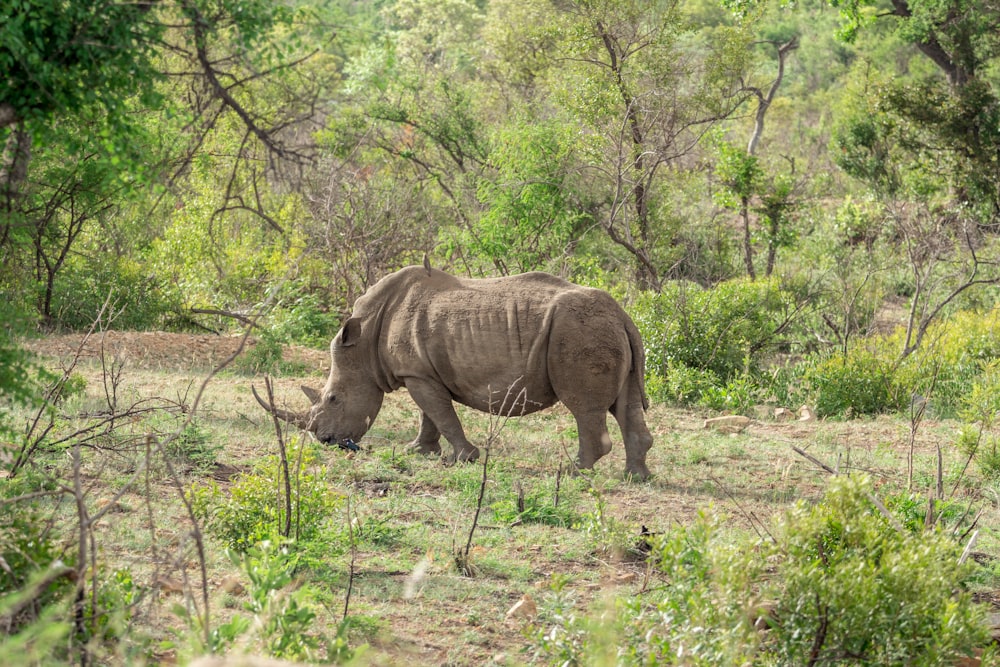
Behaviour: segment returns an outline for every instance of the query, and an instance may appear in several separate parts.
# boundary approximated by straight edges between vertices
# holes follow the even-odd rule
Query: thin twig
[[[899,521],[892,515],[881,501],[871,493],[867,494],[869,500],[898,532],[905,532],[905,529]],[[815,457],[801,449],[793,445],[792,448],[794,451],[832,475],[836,476],[839,473]]]

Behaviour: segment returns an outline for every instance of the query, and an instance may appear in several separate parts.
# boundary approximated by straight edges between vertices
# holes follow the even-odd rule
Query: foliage
[[[825,417],[836,415],[848,417],[879,414],[898,411],[909,404],[910,396],[899,382],[893,358],[876,347],[856,346],[846,353],[834,352],[827,355],[817,355],[806,367],[802,374],[805,390],[816,410],[818,416]]]
[[[192,420],[167,444],[166,451],[167,455],[194,466],[195,470],[199,472],[206,472],[215,465],[218,453],[222,448],[222,444],[212,438],[212,434],[205,429],[197,420]]]
[[[987,362],[981,362],[982,371],[973,382],[971,389],[963,399],[959,415],[965,424],[959,435],[957,444],[966,456],[975,460],[983,475],[989,479],[1000,479],[1000,360],[995,358]]]
[[[29,353],[22,347],[21,342],[30,325],[30,319],[23,310],[9,300],[0,298],[0,345],[0,437],[12,435],[9,411],[15,405],[30,405],[42,394],[42,388],[38,381],[38,370]],[[0,464],[6,463],[8,454],[4,447],[0,447]]]
[[[198,619],[182,605],[176,605],[174,611],[188,626],[187,639],[194,642],[194,652],[221,653],[231,651],[236,645],[259,644],[267,656],[289,660],[340,664],[351,660],[357,652],[348,645],[346,638],[347,623],[341,623],[335,636],[329,637],[316,631],[314,624],[317,609],[316,592],[311,586],[294,586],[297,557],[291,550],[265,540],[244,552],[227,550],[230,559],[248,581],[248,600],[243,607],[252,615],[235,614],[227,621],[211,629],[207,646]]]
[[[197,516],[204,521],[210,533],[234,551],[245,552],[261,541],[277,539],[285,520],[284,486],[279,456],[273,455],[265,458],[254,466],[253,472],[241,475],[226,494],[214,483],[194,485],[190,491],[191,502]],[[307,444],[294,438],[288,445],[287,458],[295,473],[291,486],[291,507],[294,538],[306,542],[320,535],[342,502],[342,497],[330,490],[324,476],[324,468],[315,466],[316,453]]]
[[[837,660],[850,655],[856,664],[874,665],[904,662],[917,665],[937,665],[969,655],[984,639],[983,612],[960,585],[973,571],[970,565],[958,566],[960,547],[940,533],[896,532],[870,501],[871,480],[836,477],[822,503],[812,508],[800,502],[781,523],[779,542],[785,552],[777,575],[783,586],[771,623],[771,652],[783,663],[805,663],[813,654],[824,660]]]
[[[47,519],[42,499],[29,497],[43,491],[53,491],[52,484],[27,470],[25,474],[0,480],[0,529],[0,557],[6,565],[0,578],[0,595],[8,596],[27,588],[31,580],[43,576],[49,568],[66,558]],[[39,609],[59,599],[74,587],[68,578],[59,579],[39,599]],[[27,495],[28,499],[14,500]]]
[[[647,353],[646,367],[652,394],[662,400],[699,400],[715,386],[722,390],[721,396],[739,393],[746,385],[747,374],[757,373],[767,353],[777,345],[789,312],[791,297],[774,278],[755,281],[736,279],[722,283],[707,291],[692,284],[679,282],[668,283],[659,294],[643,294],[630,306],[630,314],[642,333]],[[707,398],[708,403],[719,403],[719,398]],[[724,388],[731,382],[735,383],[728,391]]]
[[[811,660],[866,665],[897,664],[939,665],[968,655],[986,639],[985,615],[963,586],[974,566],[957,564],[961,548],[940,532],[897,531],[875,508],[870,499],[872,486],[869,479],[836,477],[817,506],[800,502],[777,524],[773,542],[736,542],[724,530],[719,516],[701,512],[698,520],[654,541],[652,560],[670,584],[632,599],[619,597],[592,616],[575,612],[565,596],[559,595],[544,609],[533,640],[537,652],[555,664],[588,664],[609,658],[619,665],[809,664]]]
[[[555,121],[548,123],[515,121],[498,130],[490,152],[491,162],[497,170],[496,179],[482,180],[476,194],[486,209],[461,244],[469,251],[498,263],[502,270],[515,269],[519,272],[543,268],[547,262],[565,253],[575,235],[584,215],[573,207],[571,185],[568,181],[573,158],[575,132],[567,123]]]
[[[157,73],[153,64],[152,47],[166,27],[148,18],[148,7],[140,4],[112,2],[62,2],[47,0],[26,0],[11,7],[0,34],[0,67],[6,74],[0,92],[0,101],[13,107],[18,118],[35,118],[74,110],[96,103],[109,111],[120,111],[123,97],[139,92],[147,92]]]
[[[578,524],[580,519],[574,507],[579,501],[579,495],[572,484],[560,478],[558,488],[555,480],[540,486],[525,490],[518,484],[514,485],[513,493],[504,497],[490,505],[495,520],[507,524],[524,523],[568,527]]]

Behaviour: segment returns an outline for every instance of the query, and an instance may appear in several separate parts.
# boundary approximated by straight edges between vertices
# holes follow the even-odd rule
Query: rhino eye
[[[336,398],[334,395],[330,395],[327,400],[329,404],[330,403],[331,404],[335,402]]]

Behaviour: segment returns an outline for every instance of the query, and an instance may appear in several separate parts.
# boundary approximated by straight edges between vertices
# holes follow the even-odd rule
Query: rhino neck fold
[[[386,365],[383,354],[384,323],[387,316],[387,312],[398,307],[398,301],[394,299],[387,299],[381,301],[375,311],[369,315],[372,323],[370,331],[370,350],[368,362],[371,369],[371,378],[380,391],[384,393],[389,393],[399,388],[402,384],[389,370]]]

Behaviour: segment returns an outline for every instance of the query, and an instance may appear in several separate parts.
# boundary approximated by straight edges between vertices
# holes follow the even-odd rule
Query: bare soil
[[[105,360],[122,359],[132,368],[163,370],[202,370],[216,366],[240,353],[252,350],[258,343],[253,337],[162,332],[139,332],[105,331],[90,335],[82,334],[55,335],[29,340],[26,346],[38,355],[56,360],[73,358],[79,352],[80,359]],[[327,370],[329,366],[328,352],[297,346],[288,346],[285,357],[287,361],[300,362],[311,368]]]

